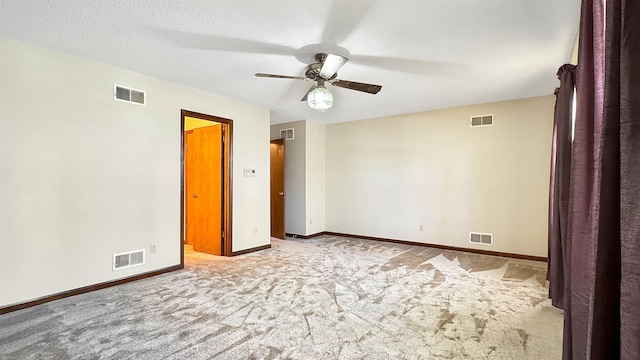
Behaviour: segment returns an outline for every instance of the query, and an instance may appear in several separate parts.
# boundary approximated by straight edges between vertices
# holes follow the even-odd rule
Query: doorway
[[[233,121],[228,119],[182,110],[181,115],[181,234],[180,238],[181,264],[184,265],[184,244],[193,245],[193,250],[214,255],[231,256],[232,252],[231,219],[231,183],[232,129]]]
[[[285,225],[285,204],[286,200],[285,183],[285,139],[279,139],[270,141],[270,180],[271,226],[271,237],[285,239],[286,234]]]

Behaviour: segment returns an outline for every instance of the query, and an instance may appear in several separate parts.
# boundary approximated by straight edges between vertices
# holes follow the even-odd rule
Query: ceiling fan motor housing
[[[308,79],[315,80],[319,77],[320,77],[320,70],[322,66],[322,63],[315,63],[307,66],[305,70],[305,75]]]
[[[307,79],[314,80],[324,79],[327,80],[334,80],[337,76],[337,72],[332,75],[331,77],[327,78],[323,78],[320,74],[323,65],[328,55],[324,53],[318,53],[314,55],[317,62],[309,65],[305,68],[305,75]]]

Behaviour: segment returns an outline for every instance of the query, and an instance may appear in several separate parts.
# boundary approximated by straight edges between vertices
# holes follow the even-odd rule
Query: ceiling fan
[[[326,83],[339,87],[373,94],[377,94],[381,89],[382,85],[376,85],[337,79],[337,71],[349,60],[345,57],[334,54],[317,53],[315,56],[315,63],[308,65],[305,70],[305,77],[267,74],[261,73],[256,73],[255,76],[260,77],[295,79],[316,82],[300,101],[307,101],[308,105],[313,109],[320,110],[325,110],[333,107],[333,96],[330,91],[326,88]]]

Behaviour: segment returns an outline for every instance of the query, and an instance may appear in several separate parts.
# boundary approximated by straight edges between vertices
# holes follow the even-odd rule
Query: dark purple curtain
[[[640,2],[636,0],[583,0],[580,25],[580,44],[576,79],[577,97],[577,112],[574,141],[572,145],[568,235],[566,243],[564,297],[565,322],[563,359],[640,359],[640,98],[638,94],[640,81]]]
[[[613,112],[612,117],[619,117],[620,127],[620,218],[621,240],[620,329],[621,359],[640,359],[640,88],[640,1],[627,0],[611,3],[608,12],[612,19],[606,30],[614,33],[611,37],[617,39],[612,46],[620,46],[607,63],[617,64],[618,67],[609,66],[616,71],[606,71],[612,78],[611,83],[619,88],[618,104],[613,100],[604,102]]]
[[[566,64],[559,68],[557,75],[561,85],[555,91],[556,98],[554,118],[550,185],[549,212],[548,265],[547,278],[550,282],[549,295],[554,306],[564,308],[565,265],[568,217],[571,161],[571,144],[573,105],[573,98],[575,82],[575,65]]]

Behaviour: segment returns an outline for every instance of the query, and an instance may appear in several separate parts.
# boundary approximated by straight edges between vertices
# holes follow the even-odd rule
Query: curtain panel
[[[560,85],[555,92],[556,100],[554,114],[554,124],[553,131],[549,205],[548,244],[548,265],[547,278],[550,282],[549,295],[553,305],[560,308],[564,308],[565,265],[567,233],[571,162],[572,123],[573,117],[573,103],[576,65],[565,64],[557,71],[557,76],[560,81]]]
[[[577,109],[573,142],[571,146],[571,166],[567,231],[567,238],[560,248],[565,257],[558,257],[554,250],[555,263],[550,265],[550,281],[555,282],[559,258],[564,262],[564,298],[555,302],[564,306],[565,314],[563,359],[640,359],[640,88],[640,15],[640,2],[636,0],[583,0],[579,32],[580,40],[576,77]],[[552,284],[549,292],[556,293],[558,284]]]

